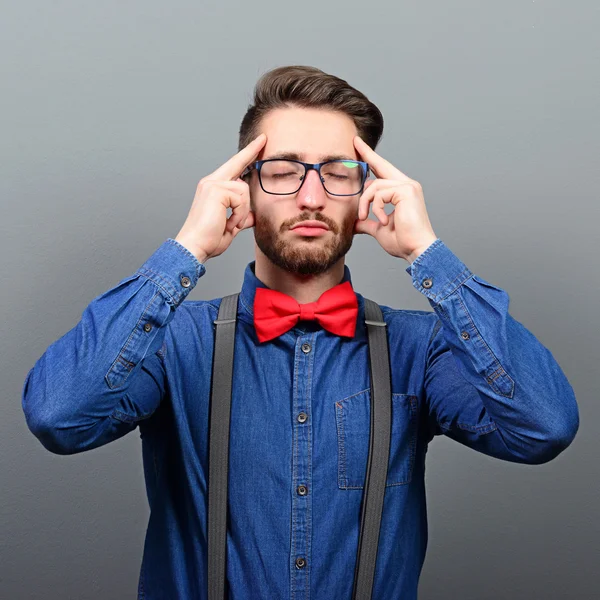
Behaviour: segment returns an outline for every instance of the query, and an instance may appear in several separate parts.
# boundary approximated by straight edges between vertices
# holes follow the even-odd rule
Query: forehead
[[[296,153],[300,159],[309,162],[320,162],[332,156],[342,156],[346,158],[359,158],[354,147],[353,138],[357,133],[356,127],[352,119],[346,114],[325,109],[303,108],[294,108],[273,109],[263,119],[260,126],[259,133],[267,133],[267,142],[258,157],[259,160],[284,153]]]

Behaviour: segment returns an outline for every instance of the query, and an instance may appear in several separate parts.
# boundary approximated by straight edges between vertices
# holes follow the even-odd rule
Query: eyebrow
[[[304,161],[304,154],[299,153],[292,151],[284,151],[275,153],[268,157],[266,157],[262,160],[277,159],[283,159]],[[318,158],[318,162],[325,162],[331,160],[350,160],[354,161],[358,159],[342,154],[329,154],[327,155],[320,155]]]

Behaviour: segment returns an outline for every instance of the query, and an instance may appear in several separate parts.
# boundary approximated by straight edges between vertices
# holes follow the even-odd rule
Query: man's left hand
[[[378,242],[390,255],[402,258],[412,263],[437,237],[433,230],[426,210],[422,187],[420,183],[407,176],[378,154],[358,136],[354,136],[355,148],[362,159],[369,164],[371,170],[377,178],[366,181],[363,193],[359,199],[358,217],[355,223],[355,233],[365,233],[375,238]],[[389,216],[384,211],[384,203],[390,203],[395,207]],[[369,219],[369,206],[373,202],[373,213],[380,221]]]

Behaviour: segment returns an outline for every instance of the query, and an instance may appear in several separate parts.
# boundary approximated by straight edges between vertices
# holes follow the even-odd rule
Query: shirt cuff
[[[452,293],[467,279],[474,274],[467,267],[448,247],[441,239],[438,238],[405,269],[408,274],[412,276],[412,285],[429,299],[433,305],[439,303]]]
[[[204,275],[206,268],[187,248],[172,238],[168,238],[147,260],[136,272],[151,280],[163,291],[168,302],[176,307],[180,305],[197,283],[198,279]]]

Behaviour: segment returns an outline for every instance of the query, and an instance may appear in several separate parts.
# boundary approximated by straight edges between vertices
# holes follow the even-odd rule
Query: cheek
[[[347,211],[345,215],[345,222],[350,222],[354,223],[354,222],[358,217],[358,202],[356,202],[349,206]]]
[[[279,229],[280,227],[280,220],[264,204],[259,201],[257,206],[251,202],[251,207],[254,213],[255,221],[260,228]]]

